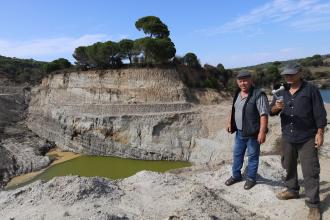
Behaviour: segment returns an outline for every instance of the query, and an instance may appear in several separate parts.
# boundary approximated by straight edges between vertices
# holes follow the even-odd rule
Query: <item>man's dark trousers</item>
[[[282,144],[283,148],[282,161],[283,168],[287,171],[287,173],[285,181],[287,188],[291,191],[299,192],[298,176],[297,171],[297,161],[298,155],[301,164],[304,181],[305,191],[306,195],[309,199],[306,204],[310,207],[319,207],[320,198],[319,197],[320,166],[318,156],[318,151],[315,147],[315,139],[313,138],[303,143],[290,143],[285,140],[285,137],[282,137]]]

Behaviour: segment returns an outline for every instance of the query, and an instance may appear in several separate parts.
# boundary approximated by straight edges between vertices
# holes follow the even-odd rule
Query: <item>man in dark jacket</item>
[[[259,161],[260,145],[265,142],[268,122],[268,113],[269,109],[267,95],[259,89],[255,88],[252,84],[251,74],[246,69],[239,72],[237,78],[237,82],[239,89],[234,96],[232,110],[228,122],[227,128],[228,132],[232,133],[236,132],[235,142],[233,150],[233,157],[232,176],[224,183],[229,186],[242,180],[241,167],[242,169],[246,148],[248,151],[248,161],[246,181],[244,187],[247,190],[253,187],[256,183],[256,179]]]
[[[277,194],[278,199],[285,200],[299,198],[299,188],[297,170],[297,161],[298,155],[301,165],[304,179],[305,191],[307,197],[306,204],[310,209],[309,214],[309,219],[321,219],[319,205],[320,201],[319,194],[319,178],[320,168],[318,156],[318,150],[323,143],[324,137],[324,129],[327,123],[326,114],[322,98],[318,89],[301,78],[301,67],[297,64],[290,64],[285,67],[283,72],[281,73],[289,86],[284,90],[275,95],[271,104],[271,115],[276,115],[280,114],[282,131],[282,163],[283,167],[286,171],[286,176],[285,181],[287,189]],[[283,97],[283,100],[278,100],[277,97]]]

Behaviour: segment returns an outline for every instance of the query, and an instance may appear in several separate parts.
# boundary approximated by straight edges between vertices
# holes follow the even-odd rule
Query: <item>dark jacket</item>
[[[280,112],[282,132],[283,136],[288,142],[293,143],[302,143],[307,141],[314,137],[315,137],[318,128],[324,128],[327,124],[327,115],[322,98],[318,89],[313,85],[305,81],[303,81],[301,86],[293,96],[289,91],[289,87],[282,91],[277,95],[283,96],[284,102],[284,109]],[[274,97],[270,107],[272,108],[275,104],[276,100]]]
[[[251,87],[248,96],[243,108],[242,125],[243,125],[242,130],[243,128],[243,137],[257,137],[260,129],[260,117],[256,102],[260,95],[265,94],[263,91],[252,86]],[[231,123],[231,128],[232,128],[231,132],[233,133],[237,131],[237,129],[235,121],[235,103],[238,96],[241,90],[237,90],[234,97],[232,106]]]

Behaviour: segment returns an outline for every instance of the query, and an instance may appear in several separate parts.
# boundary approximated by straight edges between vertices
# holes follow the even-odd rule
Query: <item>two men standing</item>
[[[285,182],[287,189],[277,194],[278,199],[285,200],[299,198],[299,188],[297,170],[297,159],[299,158],[301,164],[304,181],[305,190],[307,199],[306,204],[309,208],[309,219],[321,219],[321,215],[319,205],[320,201],[319,194],[319,181],[320,167],[318,155],[318,148],[323,145],[324,136],[324,129],[327,124],[326,113],[322,99],[319,90],[315,87],[302,79],[302,70],[300,66],[296,64],[290,64],[286,66],[281,74],[289,86],[274,96],[269,109],[267,97],[263,92],[252,85],[251,73],[244,71],[240,72],[237,77],[237,82],[239,89],[234,97],[232,109],[228,122],[227,128],[230,133],[236,132],[235,142],[233,152],[233,157],[232,176],[224,183],[229,186],[242,180],[241,169],[243,164],[246,147],[248,151],[247,179],[243,189],[250,189],[255,185],[258,167],[260,150],[260,144],[265,142],[268,120],[268,112],[271,116],[280,114],[282,133],[282,165],[286,172]]]

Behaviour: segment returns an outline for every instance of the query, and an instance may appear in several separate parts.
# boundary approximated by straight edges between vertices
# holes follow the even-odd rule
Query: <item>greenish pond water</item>
[[[46,181],[51,179],[57,176],[76,175],[89,177],[93,176],[97,176],[106,177],[112,179],[119,179],[131,176],[140,171],[145,170],[160,172],[164,172],[169,170],[178,168],[187,167],[191,165],[189,162],[171,161],[159,161],[139,160],[127,159],[115,157],[91,156],[82,156],[77,158],[76,158],[50,167],[42,173],[38,175],[32,179],[26,182],[14,187],[10,187],[7,189],[12,189],[20,187],[41,179]]]

